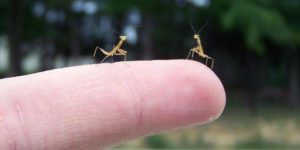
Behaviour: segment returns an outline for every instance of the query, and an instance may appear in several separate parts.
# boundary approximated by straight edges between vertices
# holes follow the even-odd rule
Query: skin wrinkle
[[[138,79],[137,81],[136,73],[131,72],[131,76],[135,76],[134,78],[129,78],[132,79],[136,79],[135,82],[132,83],[138,83],[140,84],[138,84],[140,88],[136,88],[139,89],[150,89],[145,87],[147,86],[144,86],[146,82],[140,83],[139,83]],[[156,108],[154,111],[153,108],[154,110],[154,106],[151,110],[153,110],[152,112],[156,114],[160,114],[159,111],[160,110],[162,109],[160,108],[165,108],[163,107],[158,107],[159,109]],[[186,74],[187,69],[186,71],[182,71],[183,73],[183,74],[179,76],[186,77],[190,78],[190,74],[189,76],[187,72]],[[169,70],[174,70],[175,72],[174,71],[175,75],[178,69],[177,67],[177,69],[169,68]],[[152,122],[151,120],[155,118],[147,118],[147,122]],[[155,104],[156,105],[161,105],[157,102],[160,102],[160,100],[157,100]],[[151,96],[154,98],[156,98],[156,96],[154,95]],[[164,78],[160,78],[160,80],[165,80]],[[185,69],[183,68],[179,68],[179,70]],[[192,77],[192,79],[194,79],[197,77]],[[195,73],[193,70],[192,75]],[[160,99],[161,99],[161,97],[157,98]],[[171,82],[170,86],[172,84]],[[146,120],[142,121],[145,122],[145,121]],[[141,92],[136,92],[139,93]],[[174,113],[176,114],[175,111]],[[156,115],[151,115],[154,116]],[[135,67],[134,65],[133,67]],[[197,72],[196,74],[198,74]],[[191,82],[190,80],[189,82]],[[163,95],[162,97],[164,97]],[[143,115],[142,117],[144,117]],[[163,119],[162,121],[164,121]]]
[[[110,76],[112,79],[110,83],[109,88],[112,92],[111,93],[116,101],[117,100],[118,100],[119,95],[123,95],[121,93],[121,91],[123,91],[122,85],[121,87],[120,84],[121,83],[125,84],[124,83],[124,77],[119,75],[119,72],[114,71],[114,67],[115,68],[113,64],[106,64],[110,66],[109,69],[109,73],[110,71],[112,75]],[[123,104],[124,104],[122,100],[122,99],[115,104],[118,106],[118,107],[119,112],[123,115],[121,116],[125,117],[129,122],[129,116],[128,111],[132,111],[130,110],[125,110]],[[114,87],[117,87],[117,89],[112,88]],[[126,87],[126,82],[125,85]]]
[[[34,102],[29,104],[28,109],[25,110],[28,110],[30,113],[31,119],[32,121],[32,117],[36,116],[36,114],[44,114],[48,117],[44,117],[48,120],[53,120],[52,122],[57,124],[58,120],[59,119],[55,119],[58,115],[54,111],[58,109],[53,109],[53,107],[50,107],[49,101],[51,97],[50,93],[53,94],[53,92],[48,92],[43,90],[41,87],[44,83],[42,82],[40,82],[40,78],[30,78],[26,77],[29,79],[30,83],[24,83],[24,85],[30,85],[28,86],[26,86],[26,93],[24,93],[25,97],[29,99],[28,100],[32,99],[36,99],[37,101]],[[43,131],[38,133],[44,133],[44,137],[43,135],[34,138],[37,139],[43,139],[43,136],[44,138],[46,134],[51,134],[51,132],[47,132],[47,128],[43,128],[43,127],[45,124],[44,122],[40,122],[39,125],[34,128],[29,128],[34,131],[36,131],[36,130],[40,131],[42,130]],[[40,149],[44,149],[46,148],[46,144],[41,144],[45,146],[44,147]],[[49,137],[56,136],[58,135],[53,133],[53,135]],[[38,95],[38,97],[34,97],[33,95]],[[40,141],[45,141],[46,139],[42,140],[37,140]],[[35,85],[34,88],[31,88],[34,86],[30,86],[31,85]],[[40,101],[40,99],[43,99],[43,101]],[[48,115],[46,114],[50,114],[50,116]],[[43,121],[44,119],[40,120]],[[39,94],[34,94],[37,93]]]
[[[177,90],[180,90],[180,95],[177,96],[178,100],[177,102],[175,101],[173,102],[177,104],[176,105],[175,107],[169,107],[168,106],[170,102],[168,102],[162,106],[167,106],[162,108],[164,108],[168,107],[167,110],[166,112],[165,110],[161,113],[166,114],[161,120],[162,125],[163,124],[167,124],[170,122],[178,122],[177,119],[180,121],[183,118],[179,117],[176,119],[173,117],[168,117],[171,116],[176,116],[178,113],[182,111],[181,108],[185,108],[185,106],[182,106],[182,99],[180,99],[185,97],[182,88],[185,88],[183,87]],[[164,92],[164,97],[167,99],[172,99],[172,97],[173,97],[175,96],[173,95],[178,93],[178,91],[174,91],[166,88],[166,89]],[[172,74],[176,73],[176,77],[182,78],[187,76],[186,73],[178,72],[178,69],[180,70],[181,68],[177,68],[173,69],[171,67],[170,71],[172,71],[168,74]],[[168,83],[164,83],[169,86],[170,85],[178,83],[183,83],[180,85],[184,85],[189,87],[189,85],[186,85],[186,81],[185,79],[175,80],[170,79]],[[168,78],[174,78],[174,76],[170,76],[172,77],[165,77]],[[164,128],[160,129],[158,130],[164,130]],[[165,78],[161,79],[164,80],[164,79]],[[174,110],[172,109],[175,108]],[[179,106],[181,107],[178,107]]]
[[[131,94],[126,94],[124,95],[128,95],[127,98],[130,103],[131,104],[126,104],[127,107],[124,107],[124,102],[121,102],[117,103],[119,109],[122,110],[123,113],[121,114],[125,114],[123,116],[127,118],[128,121],[130,121],[130,118],[134,118],[132,119],[137,120],[139,119],[135,119],[136,114],[138,117],[139,118],[142,113],[140,109],[138,110],[134,110],[137,108],[141,108],[141,103],[140,105],[141,100],[139,99],[142,99],[140,94],[133,94],[135,93],[133,89],[128,87],[132,87],[133,86],[129,86],[129,82],[127,81],[132,79],[131,76],[124,72],[122,77],[121,75],[112,69],[110,69],[116,77],[113,76],[115,80],[113,81],[120,81],[125,88],[121,87],[123,86],[118,86],[120,87],[119,90],[124,91],[122,92],[127,93],[129,92]],[[117,64],[119,65],[111,64],[109,64],[113,66],[111,68],[118,68],[116,69],[114,70],[120,70],[118,69],[119,67],[121,71],[123,66],[125,69],[126,70],[130,68],[129,64],[126,64],[122,62],[121,62]],[[132,112],[133,115],[129,115],[128,111],[129,112]],[[121,66],[120,63],[122,63],[122,68]],[[137,129],[135,128],[134,128],[133,131]],[[124,108],[127,108],[125,111]],[[127,75],[128,76],[125,76],[123,75]],[[133,103],[136,102],[136,104]],[[133,124],[136,125],[136,123]],[[117,83],[119,82],[114,82]],[[138,91],[137,93],[139,93]],[[131,107],[128,107],[129,106]],[[127,113],[124,113],[125,112]]]
[[[148,84],[151,82],[143,82],[143,80],[139,80],[139,85],[140,85],[147,91],[149,96],[147,97],[152,97],[153,99],[157,99],[154,107],[152,101],[145,101],[146,103],[149,102],[152,104],[152,111],[158,114],[161,114],[162,110],[163,107],[156,107],[158,106],[162,106],[159,104],[162,104],[162,99],[164,99],[164,96],[161,92],[161,96],[160,96],[154,92],[153,87]],[[143,107],[143,104],[142,106],[143,114],[140,116],[139,129],[142,130],[142,127],[145,126],[146,123],[145,116],[152,116],[145,113],[147,113]],[[153,131],[149,130],[149,134],[150,133]],[[134,75],[136,79],[138,78],[136,77],[138,76]],[[133,74],[133,70],[129,70],[132,72]],[[151,113],[153,112],[149,111],[147,111]],[[151,118],[149,119],[153,119],[155,118]],[[155,81],[150,81],[153,82]],[[161,85],[156,85],[159,86]]]
[[[56,109],[49,103],[49,99],[45,98],[45,100],[43,101],[41,101],[43,106],[44,106],[44,112],[46,112],[51,115],[46,115],[48,116],[47,119],[54,120],[51,122],[53,122],[57,125],[58,125],[60,121],[59,122],[59,117],[58,117],[59,115],[57,111],[57,109]],[[45,133],[42,137],[44,144],[45,145],[41,148],[44,150],[50,149],[52,148],[48,147],[50,139],[49,138],[49,137],[54,138],[58,135],[57,134],[50,132],[45,132]],[[41,95],[41,97],[45,97],[45,96],[47,92],[42,92],[40,93],[45,93]],[[39,87],[40,90],[41,88],[41,86],[37,86]]]
[[[58,141],[62,142],[60,137],[63,132],[64,121],[62,117],[62,113],[63,114],[68,110],[63,110],[59,103],[56,103],[56,101],[51,101],[52,96],[54,95],[58,95],[62,92],[55,90],[51,90],[43,93],[48,93],[50,94],[46,94],[46,100],[45,104],[49,106],[50,108],[50,116],[54,117],[53,118],[53,123],[51,127],[49,128],[53,128],[52,131],[53,132],[46,132],[49,134],[48,141],[54,143],[52,142]],[[69,95],[65,96],[62,93],[61,95],[62,99],[69,98]],[[47,145],[48,149],[53,149],[53,147],[48,146]],[[48,85],[50,86],[51,84],[49,83]],[[55,82],[54,85],[56,85]],[[51,89],[50,87],[49,89]]]
[[[120,66],[120,68],[123,67],[126,69],[123,69],[127,71],[126,74],[127,75],[129,80],[132,80],[131,84],[132,83],[134,83],[135,86],[130,86],[133,87],[138,87],[135,90],[131,89],[130,92],[133,93],[137,93],[132,95],[136,95],[137,97],[135,101],[137,102],[137,106],[134,108],[138,108],[140,110],[135,111],[137,120],[135,124],[135,130],[136,128],[137,132],[140,132],[142,125],[143,120],[144,122],[144,109],[141,103],[145,102],[143,100],[145,99],[143,95],[145,92],[143,91],[138,91],[141,89],[150,89],[151,92],[151,88],[145,88],[145,84],[138,80],[137,75],[136,77],[137,72],[134,72],[132,69],[133,66],[129,67],[128,68],[128,63],[127,66]],[[127,80],[126,80],[123,81],[127,84],[128,87],[129,83]],[[141,94],[142,92],[143,94]]]
[[[8,133],[12,136],[10,136],[12,140],[12,146],[11,146],[13,150],[18,149],[20,149],[17,147],[20,147],[21,143],[17,141],[17,136],[20,140],[20,136],[19,135],[18,137],[18,133],[22,133],[15,130],[13,130],[13,126],[8,124],[17,120],[20,121],[17,119],[11,119],[14,118],[19,118],[14,116],[16,116],[17,112],[15,110],[15,106],[12,104],[10,103],[14,100],[12,98],[11,101],[6,101],[8,102],[2,101],[5,103],[2,103],[3,105],[1,109],[4,111],[2,116],[4,122],[5,122]],[[14,86],[7,84],[10,79],[5,79],[4,82],[2,80],[0,83],[2,83],[2,86],[0,85],[0,89],[2,87],[0,97],[1,96],[0,102],[2,100],[7,100],[10,96],[15,94],[8,91],[17,91]],[[4,114],[6,117],[5,118],[7,118],[5,121],[4,118]],[[14,125],[18,125],[16,122]],[[7,113],[5,114],[4,113],[5,111]],[[14,117],[10,117],[13,115]],[[10,97],[13,98],[13,96]],[[11,111],[11,112],[9,111],[10,109]],[[11,108],[12,107],[14,108]]]
[[[86,80],[80,82],[85,83],[87,84],[85,85],[91,85],[89,86],[84,87],[84,90],[87,89],[91,91],[95,90],[96,91],[91,93],[97,93],[100,91],[105,91],[105,89],[109,89],[111,91],[108,93],[115,95],[115,89],[109,87],[111,86],[110,84],[108,87],[107,83],[106,85],[102,84],[103,82],[104,81],[108,83],[114,83],[114,82],[116,79],[115,78],[113,79],[109,77],[115,77],[111,74],[113,74],[113,71],[110,71],[113,69],[108,69],[112,67],[104,66],[102,67],[97,64],[92,66],[91,67],[92,71],[95,72],[94,78]],[[103,68],[107,70],[111,70],[105,72],[106,74],[101,73],[100,75],[96,74],[98,73],[97,70]],[[99,84],[91,84],[92,83],[97,83],[99,79],[100,80],[103,81]],[[102,97],[101,96],[99,93],[98,96]],[[113,85],[114,86],[118,87],[117,86],[117,85]],[[88,92],[89,91],[85,92],[88,93]],[[84,78],[86,78],[85,76]],[[89,76],[88,78],[90,78]],[[103,94],[105,94],[104,92]],[[94,94],[96,95],[98,94]]]
[[[79,75],[77,78],[79,78],[78,84],[79,82],[80,84],[80,86],[78,86],[81,90],[89,90],[98,89],[100,85],[101,86],[104,87],[102,84],[99,84],[99,86],[95,86],[95,84],[90,84],[93,83],[96,81],[96,83],[99,79],[104,80],[112,81],[110,80],[112,79],[107,79],[107,74],[103,73],[99,74],[95,74],[99,72],[94,71],[97,70],[99,66],[95,66],[97,65],[93,66],[90,66],[89,70],[93,71],[92,72],[92,73],[88,75],[88,78],[86,74]],[[74,88],[73,86],[72,88]],[[82,92],[84,91],[80,91]]]
[[[73,99],[73,97],[74,96],[70,95],[75,93],[72,91],[76,91],[79,86],[74,86],[74,79],[73,81],[74,76],[68,77],[67,75],[65,78],[64,76],[64,81],[62,82],[66,83],[60,87],[52,88],[55,89],[64,89],[64,91],[59,91],[53,90],[52,92],[58,93],[63,92],[63,94],[59,94],[64,96],[64,99]],[[89,83],[92,79],[90,79],[91,77],[91,75],[89,75],[89,78],[86,78],[90,81],[80,81],[83,79],[87,79],[83,76],[86,76],[85,72],[76,72],[76,78],[80,80],[77,82],[81,84],[79,85],[85,85],[82,83],[88,83],[88,85],[94,85]],[[56,81],[57,82],[61,82],[61,79],[57,80],[57,78],[58,77],[54,76],[53,80],[49,80],[51,85],[51,83],[54,85],[61,85],[59,84],[54,84],[52,83]],[[86,88],[81,88],[79,89],[83,90]],[[95,77],[96,79],[96,76]]]
[[[25,139],[26,145],[27,143],[27,148],[30,150],[32,150],[32,147],[30,143],[29,135],[28,131],[29,131],[25,123],[25,121],[23,111],[20,106],[20,102],[19,104],[18,100],[15,100],[15,108],[17,112],[19,120],[23,134],[23,135]]]
[[[146,104],[143,105],[152,108],[146,110],[151,110],[146,112],[142,105],[143,113],[144,114],[139,117],[141,118],[138,125],[139,130],[141,130],[144,128],[149,128],[149,131],[148,129],[146,133],[144,130],[144,132],[140,134],[150,134],[154,131],[150,130],[151,126],[150,124],[150,127],[146,127],[149,123],[153,122],[156,118],[157,117],[153,118],[155,115],[151,115],[148,113],[155,114],[162,114],[160,113],[164,111],[162,109],[166,107],[158,107],[156,106],[161,106],[161,104],[164,104],[165,98],[164,93],[166,92],[162,91],[161,93],[161,96],[159,96],[160,94],[154,94],[153,89],[154,86],[149,86],[149,83],[151,82],[152,84],[155,82],[156,84],[154,85],[159,87],[162,86],[159,81],[158,85],[155,81],[144,82],[140,79],[138,83],[139,83],[140,87],[142,87],[147,93],[148,97],[152,97],[152,99],[156,99],[155,102],[155,103],[151,103],[154,101],[144,101],[142,102]],[[128,70],[131,72],[132,76],[135,76],[136,80],[137,81],[138,81],[137,74],[132,73],[134,72],[132,68],[131,70]],[[142,75],[142,72],[138,72],[141,73]],[[149,117],[146,116],[151,116]],[[148,77],[147,79],[149,79]],[[152,104],[156,104],[154,105]]]
[[[44,146],[47,147],[49,149],[53,149],[53,144],[51,147],[51,143],[52,143],[56,141],[61,141],[62,140],[60,136],[61,136],[63,127],[61,126],[65,126],[62,118],[62,114],[66,112],[62,109],[61,108],[58,103],[55,103],[55,101],[51,101],[51,99],[46,99],[45,102],[49,107],[50,116],[52,116],[53,120],[53,124],[51,128],[53,128],[51,132],[48,132],[48,137],[46,133],[47,139],[49,145]]]
[[[59,119],[58,115],[59,117],[58,111],[57,113],[57,109],[53,108],[54,107],[50,104],[48,99],[47,98],[44,102],[44,104],[46,107],[49,114],[52,114],[50,115],[51,119],[51,121],[52,119],[54,123],[58,125],[60,123]],[[48,145],[49,145],[48,141],[50,141],[49,137],[55,138],[57,135],[51,132],[45,132],[49,134],[44,134],[43,140],[45,144],[44,145],[43,149],[48,149]]]
[[[35,111],[30,113],[46,114],[44,113],[51,114],[51,116],[47,115],[47,119],[52,120],[53,120],[53,122],[57,123],[58,119],[57,118],[58,115],[52,111],[56,110],[52,107],[50,106],[48,98],[52,97],[49,95],[52,93],[45,92],[45,89],[43,88],[41,83],[39,79],[31,78],[29,77],[31,76],[24,76],[30,79],[30,80],[28,81],[33,80],[32,82],[37,83],[34,87],[32,86],[28,86],[28,92],[25,94],[29,96],[28,97],[32,98],[36,98],[36,95],[39,95],[40,98],[38,99],[43,99],[43,101],[40,101],[40,100],[30,104],[32,108],[33,107],[37,109],[29,109]],[[47,150],[47,144],[48,138],[47,134],[43,134],[40,138],[43,140],[41,141],[45,143],[41,145],[44,145],[41,149]],[[42,127],[43,123],[41,120],[39,126],[36,127]],[[46,133],[51,134],[51,132],[43,132]],[[31,84],[29,83],[24,83],[29,85]],[[51,135],[51,137],[54,136],[56,135]],[[35,141],[34,139],[31,141]],[[45,130],[44,128],[41,129]],[[33,143],[29,144],[32,145]],[[49,94],[46,94],[47,93]]]
[[[136,120],[135,127],[136,131],[140,134],[150,134],[150,132],[141,132],[145,127],[147,123],[150,123],[153,118],[147,117],[148,116],[153,116],[145,112],[144,106],[153,107],[151,106],[146,104],[148,104],[152,102],[153,101],[144,101],[148,99],[145,97],[153,97],[153,99],[161,99],[161,98],[160,94],[154,94],[153,89],[147,82],[143,82],[143,79],[139,79],[138,76],[141,72],[138,72],[134,71],[134,67],[138,67],[132,64],[129,68],[128,65],[124,66],[123,64],[118,66],[120,68],[126,71],[124,74],[129,76],[127,76],[129,79],[124,81],[129,85],[134,85],[130,87],[136,87],[135,90],[131,89],[132,93],[137,93],[134,95],[138,95],[139,98],[136,100],[138,104],[136,105],[135,109],[140,109],[135,111]],[[148,113],[152,113],[154,111],[159,114],[162,110],[158,109],[152,110],[154,109],[147,109],[152,111]],[[160,105],[156,101],[162,102],[160,100],[156,100],[155,102],[155,106],[156,106]],[[146,79],[152,79],[151,76]],[[142,88],[145,91],[141,91]],[[143,95],[140,94],[143,93]],[[158,107],[161,108],[163,107]]]
[[[114,91],[110,92],[109,96],[110,94],[109,98],[112,99],[119,100],[118,97],[116,97],[115,91]],[[112,82],[109,83],[115,83],[113,84],[108,85],[112,87],[117,87],[116,84],[117,86],[117,81],[116,83]],[[105,137],[105,135],[104,136],[103,134],[105,134],[105,132],[107,130],[103,130],[102,136]],[[110,88],[107,89],[115,90],[116,89]],[[110,116],[104,115],[109,118]],[[79,97],[82,97],[82,95],[80,96],[79,94]],[[116,90],[117,92],[120,90]],[[103,99],[103,95],[101,98]],[[114,117],[110,117],[112,118],[114,118]],[[98,67],[97,69],[99,69]],[[99,100],[101,100],[100,98]],[[102,120],[104,120],[103,118]],[[107,134],[109,134],[108,132]]]
[[[161,92],[161,95],[163,96],[157,96],[157,94],[152,94],[151,96],[151,92],[150,92],[151,97],[153,97],[153,99],[158,99],[155,102],[155,106],[161,106],[161,104],[163,104],[165,100],[161,100],[164,99],[165,99],[164,93],[166,92]],[[153,111],[149,111],[149,112],[157,114],[162,114],[160,113],[164,111],[161,109],[166,107],[152,107],[152,109],[149,109]],[[141,89],[151,89],[146,91],[149,92],[150,91],[154,91],[152,89],[154,88],[148,88],[150,87],[149,84],[145,84],[150,82],[142,82],[144,83],[140,83],[140,87],[144,87]],[[148,122],[150,123],[152,119],[156,119],[154,118],[147,118],[146,117],[147,121],[144,120],[143,122]],[[131,71],[131,76],[135,76],[135,79],[137,79],[136,74]],[[178,71],[176,69],[169,68],[170,70],[174,70]],[[166,80],[164,78],[160,78],[160,80]],[[156,86],[160,86],[159,82]],[[156,116],[154,115],[148,115],[151,116]],[[138,83],[139,83],[137,80],[135,81]],[[144,116],[141,117],[144,118],[145,114]],[[150,129],[149,132],[151,132]],[[167,78],[169,78],[168,76]],[[148,94],[150,93],[148,93],[146,93]],[[164,121],[163,119],[162,121]],[[142,122],[141,120],[140,122]]]
[[[15,150],[16,148],[16,141],[14,136],[10,133],[6,122],[4,118],[2,113],[0,111],[0,124],[1,122],[3,123],[5,132],[7,136],[5,136],[9,139],[7,140],[8,144],[9,150]]]
[[[80,137],[79,139],[77,133],[86,133],[86,131],[90,128],[86,128],[86,124],[85,123],[90,121],[91,117],[86,117],[80,120],[80,119],[77,118],[83,118],[78,116],[84,116],[84,114],[79,113],[85,110],[79,109],[78,110],[76,113],[73,113],[73,116],[66,116],[65,113],[63,113],[62,122],[65,123],[59,130],[62,134],[63,136],[70,135],[72,136],[71,140],[70,140],[67,142],[65,142],[65,147],[61,148],[64,149],[70,148],[74,147],[74,149],[78,147],[75,146],[80,145],[80,143],[84,143],[89,137],[86,136],[86,134],[81,135],[81,139]],[[64,139],[60,139],[60,142],[64,142]],[[68,124],[71,122],[73,124]],[[66,131],[68,132],[65,132]]]
[[[34,81],[39,84],[35,84],[34,89],[38,91],[39,99],[43,99],[43,101],[36,101],[36,103],[32,103],[31,105],[38,104],[38,102],[41,104],[36,107],[41,109],[41,112],[33,112],[36,113],[41,113],[45,114],[47,111],[47,115],[48,114],[46,118],[49,120],[53,120],[54,121],[50,121],[54,124],[50,127],[54,128],[57,128],[61,123],[61,119],[59,119],[59,117],[62,112],[57,110],[57,104],[54,109],[53,102],[51,100],[54,94],[55,95],[62,95],[60,90],[56,90],[59,89],[61,89],[61,87],[57,87],[49,88],[45,90],[45,88],[42,88],[42,84],[41,83],[45,84],[44,82],[39,81],[40,79],[39,77],[38,79]],[[47,136],[45,133],[42,137],[39,138],[45,139],[45,137],[49,138],[51,139],[46,139],[46,141],[53,141],[53,139],[55,139],[60,136],[59,135],[60,133],[55,131],[57,131],[58,130],[53,130],[54,132],[44,132],[52,135]],[[46,82],[46,85],[50,86],[51,85],[58,85],[54,82],[60,82],[54,79],[56,78],[51,78],[51,76],[48,76],[50,82],[48,83]],[[46,143],[41,145],[43,145],[44,146],[40,148],[42,149],[46,149],[47,147],[50,149],[51,149]],[[65,80],[65,82],[70,83],[72,83],[67,80]],[[31,80],[34,80],[36,78],[31,78]],[[51,90],[49,92],[49,89],[53,89]],[[43,123],[41,122],[42,124],[39,125],[43,125]],[[64,92],[67,93],[69,92]],[[39,109],[34,109],[37,110]],[[36,140],[39,141],[41,140]],[[45,143],[45,140],[43,140],[44,141]],[[46,130],[47,131],[47,127]]]
[[[85,125],[80,123],[81,121],[84,122],[94,122],[93,120],[97,119],[102,120],[106,120],[103,118],[104,119],[97,117],[99,116],[90,115],[92,116],[86,116],[84,119],[86,120],[77,120],[77,117],[69,118],[69,116],[65,116],[68,118],[74,120],[72,121],[67,121],[65,122],[70,122],[77,121],[73,124],[76,126],[70,125],[72,126],[68,126],[68,128],[76,128],[77,131],[79,126],[85,134],[89,129],[84,127]],[[86,109],[90,109],[86,107],[79,107],[75,116],[84,116],[86,115],[86,111],[89,111],[88,115],[89,114],[93,114],[95,113],[93,112],[97,110],[85,110]],[[105,137],[106,135],[106,127],[110,125],[109,124],[105,124],[105,122],[103,122],[102,121],[101,126],[103,126],[103,129],[101,133],[99,132],[93,132],[95,133],[99,133],[97,137]],[[111,116],[115,115],[112,113],[115,113],[110,111],[103,117],[107,118],[111,117],[111,118],[115,118]],[[103,101],[103,97],[102,96],[102,100],[100,99],[94,102],[96,102],[93,105],[98,105],[103,103],[100,102]],[[85,103],[87,104],[81,104],[84,106],[88,106],[92,104]],[[89,102],[93,102],[93,101],[86,101]],[[83,114],[80,112],[84,112]],[[93,131],[96,129],[92,129]],[[97,135],[93,135],[93,137],[95,136]],[[99,102],[98,104],[97,101]],[[69,106],[72,107],[74,106]],[[93,100],[92,98],[91,100]],[[96,100],[95,98],[94,100]],[[109,105],[108,107],[110,107]],[[102,114],[101,112],[100,114]],[[101,128],[100,126],[99,128]],[[87,136],[86,138],[88,138]],[[94,118],[96,119],[93,119]],[[109,123],[109,120],[108,121]],[[108,133],[107,134],[108,136]]]

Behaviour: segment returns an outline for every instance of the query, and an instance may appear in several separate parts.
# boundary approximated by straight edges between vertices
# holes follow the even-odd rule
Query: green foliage
[[[277,11],[270,8],[267,8],[253,1],[240,0],[236,1],[231,1],[231,4],[228,10],[222,18],[222,22],[224,29],[231,30],[235,29],[239,30],[244,37],[245,38],[245,42],[248,48],[253,50],[259,54],[265,53],[265,46],[264,40],[268,39],[278,44],[285,45],[289,45],[292,38],[292,31],[288,26],[286,21],[281,14]]]
[[[60,8],[64,7],[62,8],[69,8],[70,4],[74,1],[72,0],[66,0],[52,1],[54,0],[50,1],[52,0],[47,0],[46,2],[48,7],[57,8],[59,7]]]
[[[107,1],[105,9],[108,12],[115,15],[118,14],[123,14],[133,8],[137,8],[141,10],[144,13],[149,13],[159,15],[161,15],[162,12],[166,12],[171,9],[175,7],[174,2],[175,1],[169,0],[162,1],[160,0],[143,1],[137,0],[126,0],[128,1],[120,0],[109,0],[111,1]]]
[[[283,144],[285,143],[270,142],[257,135],[257,137],[247,141],[239,143],[240,144],[235,145],[235,148],[240,149],[250,148],[261,149],[275,149],[286,148],[290,148],[290,146],[288,145]]]
[[[156,136],[151,136],[146,138],[146,142],[149,147],[152,148],[168,148],[169,146],[168,141],[161,135],[154,135]]]
[[[8,16],[8,9],[9,11],[8,6],[9,2],[6,0],[1,0],[0,3],[0,34],[3,34],[5,32],[7,19],[9,18],[7,18]]]

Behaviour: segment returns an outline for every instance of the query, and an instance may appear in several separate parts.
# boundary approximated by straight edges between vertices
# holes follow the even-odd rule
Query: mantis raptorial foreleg
[[[101,63],[102,63],[110,56],[106,56],[102,59]]]
[[[120,50],[116,53],[114,54],[117,55],[123,55],[124,57],[124,61],[126,61],[126,57],[127,51],[126,51],[122,49],[118,49]]]

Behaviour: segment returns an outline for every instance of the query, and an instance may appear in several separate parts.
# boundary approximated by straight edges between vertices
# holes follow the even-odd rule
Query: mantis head
[[[194,39],[199,39],[200,37],[200,35],[196,34],[194,35]]]
[[[119,36],[119,38],[123,41],[127,40],[127,36]]]

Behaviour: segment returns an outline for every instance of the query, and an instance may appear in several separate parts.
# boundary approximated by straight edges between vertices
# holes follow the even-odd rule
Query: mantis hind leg
[[[119,53],[121,54],[117,54],[115,55],[123,56],[124,56],[123,62],[124,61],[128,60],[127,59],[127,57],[125,53]]]
[[[190,50],[186,59],[189,59],[191,52],[191,50]]]
[[[92,64],[97,63],[95,60],[95,58],[97,51],[101,51],[101,48],[100,47],[96,47],[93,54],[93,57],[91,61]]]
[[[101,51],[101,48],[100,47],[96,47],[94,51],[93,57],[95,57],[97,52],[97,51]]]
[[[196,52],[192,51],[191,56],[192,56],[191,59],[194,59],[194,53]]]
[[[124,56],[124,60],[122,61],[126,61],[127,60],[127,56],[125,55],[127,55],[127,51],[123,50],[124,49],[119,49],[120,51],[114,55],[119,55]]]
[[[102,63],[110,56],[106,56],[106,58],[105,56],[101,62]]]
[[[192,50],[190,50],[186,59],[189,59],[190,55],[192,60],[194,57],[194,51]]]
[[[127,59],[126,53],[124,56],[124,61],[128,60]]]
[[[214,65],[214,59],[211,58],[212,61],[211,65],[211,69],[213,69]]]
[[[210,68],[213,69],[214,63],[214,59],[213,58],[206,58],[206,65],[208,65],[208,60],[210,59],[211,61],[211,63]]]

